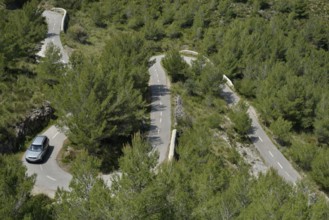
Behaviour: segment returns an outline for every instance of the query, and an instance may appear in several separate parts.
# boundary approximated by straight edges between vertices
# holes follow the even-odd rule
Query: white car
[[[31,162],[36,162],[43,161],[45,155],[49,147],[49,140],[47,136],[41,135],[37,135],[39,136],[35,137],[32,143],[28,149],[27,150],[25,156],[26,161]]]

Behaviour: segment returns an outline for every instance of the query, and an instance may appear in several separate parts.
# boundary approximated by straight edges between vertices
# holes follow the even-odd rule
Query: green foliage
[[[82,44],[86,44],[88,39],[88,34],[85,29],[84,27],[79,24],[76,24],[72,26],[68,29],[68,35],[73,39],[78,42]]]
[[[73,178],[70,183],[70,192],[60,189],[56,192],[55,199],[56,203],[54,204],[55,212],[55,219],[104,219],[112,209],[111,202],[111,195],[109,189],[105,185],[102,179],[98,178],[98,169],[100,165],[100,161],[96,158],[89,156],[87,152],[83,151],[77,158],[72,166]]]
[[[24,207],[24,211],[22,211],[26,214],[24,215],[24,219],[39,220],[50,219],[48,220],[54,219],[53,207],[52,204],[53,200],[51,199],[47,196],[43,194],[39,194],[32,197],[28,200]]]
[[[130,219],[142,219],[148,216],[156,216],[154,212],[159,204],[151,201],[156,199],[156,197],[159,192],[154,191],[152,184],[156,176],[154,170],[157,163],[158,155],[155,151],[151,151],[152,149],[149,143],[140,136],[137,132],[132,139],[131,145],[126,145],[123,150],[125,155],[119,161],[122,174],[116,177],[112,187],[114,199],[114,208],[115,212],[113,214],[115,219],[119,218]]]
[[[321,149],[315,158],[312,163],[312,175],[315,181],[325,190],[329,190],[329,163],[328,159],[329,155],[329,149]]]
[[[299,142],[297,141],[293,141],[290,149],[290,153],[294,161],[302,168],[307,171],[311,170],[311,166],[312,162],[316,156],[317,152],[317,147],[312,144]]]
[[[28,201],[31,195],[30,194],[34,184],[36,176],[34,175],[28,177],[26,173],[26,168],[13,156],[5,155],[7,156],[0,155],[0,167],[1,165],[0,174],[0,217],[3,219],[21,219],[24,215],[24,207]]]
[[[62,63],[61,62],[61,56],[60,49],[55,46],[52,43],[47,45],[47,48],[45,53],[45,57],[40,59],[40,62],[36,70],[40,79],[44,82],[51,86],[58,84],[59,81],[62,76],[64,67]]]
[[[164,36],[164,31],[162,25],[159,23],[154,23],[152,20],[148,19],[147,19],[144,29],[144,35],[145,39],[150,40],[157,41],[161,40]]]
[[[83,61],[83,64],[79,64],[62,79],[59,85],[54,88],[55,95],[53,98],[53,104],[58,109],[58,113],[61,118],[61,125],[69,128],[68,133],[69,139],[74,143],[80,146],[85,147],[91,152],[98,152],[101,142],[107,139],[122,136],[126,137],[138,129],[141,122],[144,118],[144,109],[145,105],[140,92],[133,87],[132,79],[126,78],[125,74],[119,70],[109,72],[105,72],[94,69],[96,65],[95,61],[90,61],[86,58],[80,57]]]
[[[329,108],[328,96],[324,95],[323,96],[319,103],[318,104],[316,111],[316,117],[314,123],[315,130],[315,134],[316,134],[320,143],[328,143],[329,139],[329,117],[328,106]]]
[[[183,81],[184,82],[187,77],[188,73],[188,65],[181,56],[178,50],[173,50],[169,52],[168,52],[166,56],[162,61],[162,64],[165,69],[166,69],[167,73],[171,78],[173,82]]]
[[[0,79],[0,141],[2,146],[0,152],[5,153],[17,151],[21,140],[16,139],[15,125],[20,122],[25,118],[27,113],[33,109],[41,106],[43,101],[43,96],[37,82],[34,79],[34,75],[31,69],[31,61],[34,61],[34,55],[38,50],[36,46],[43,39],[46,34],[47,27],[41,14],[42,12],[38,7],[39,1],[33,0],[25,3],[25,1],[4,1],[7,7],[16,10],[7,10],[0,5]]]
[[[251,128],[251,124],[252,122],[247,112],[248,110],[248,106],[245,102],[241,101],[236,105],[235,105],[231,112],[230,112],[229,116],[233,124],[233,128],[237,131],[236,132],[242,136],[244,136],[248,133]]]
[[[33,54],[37,52],[35,45],[42,40],[46,33],[46,26],[41,15],[42,11],[37,8],[38,4],[37,0],[27,2],[22,9],[18,9],[10,12],[8,11],[2,10],[3,16],[6,16],[5,22],[0,25],[0,30],[1,34],[0,39],[1,44],[0,53],[3,53],[4,55],[6,66],[10,66],[15,64],[16,62]]]
[[[290,143],[290,131],[292,127],[292,123],[283,119],[282,117],[279,117],[277,120],[271,123],[270,128],[273,133],[275,137],[281,144]]]

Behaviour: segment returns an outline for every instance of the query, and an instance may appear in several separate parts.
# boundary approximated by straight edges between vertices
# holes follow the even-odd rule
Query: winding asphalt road
[[[23,162],[27,168],[27,175],[37,174],[36,182],[32,192],[36,194],[43,193],[53,198],[58,187],[69,190],[69,183],[72,178],[71,174],[67,173],[58,166],[56,159],[56,157],[63,145],[63,143],[66,138],[65,134],[63,133],[54,126],[52,126],[42,134],[45,135],[49,138],[50,142],[50,149],[47,153],[44,162],[39,164],[27,163],[23,157]],[[47,46],[51,42],[60,49],[61,54],[63,63],[68,63],[69,59],[68,55],[64,50],[60,40],[61,22],[62,24],[63,14],[53,11],[45,10],[42,15],[47,18],[46,19],[48,26],[48,30],[46,39],[42,42],[43,44],[41,49],[37,55],[44,57]]]
[[[161,60],[165,55],[159,55],[151,58],[155,63],[149,68],[150,78],[149,84],[151,92],[151,112],[150,117],[151,121],[151,125],[148,138],[154,149],[159,152],[159,158],[158,162],[161,163],[167,159],[170,141],[171,123],[170,83],[161,64]],[[60,168],[57,163],[56,158],[66,138],[65,134],[59,130],[53,125],[43,133],[43,134],[49,137],[51,147],[47,154],[44,162],[40,164],[33,164],[27,163],[23,158],[23,163],[27,166],[27,175],[37,174],[36,184],[33,190],[34,193],[43,193],[53,198],[58,187],[69,190],[69,182],[73,179],[71,175]],[[254,109],[251,105],[248,112],[252,120],[252,124],[253,128],[249,136],[256,147],[267,164],[277,170],[282,177],[289,182],[295,183],[301,177],[298,173],[275,146],[268,137],[260,125]],[[60,49],[62,56],[62,62],[67,64],[69,59],[63,48],[59,37],[62,14],[52,11],[45,11],[42,15],[46,17],[48,25],[48,33],[41,50],[38,55],[43,56],[48,43],[52,42]],[[234,105],[239,101],[239,97],[226,85],[223,85],[222,93],[229,105]],[[101,175],[109,187],[111,184],[111,175]],[[192,59],[188,57],[183,58],[190,63]]]
[[[151,112],[150,116],[151,120],[151,126],[149,134],[149,140],[154,148],[154,150],[158,150],[159,154],[159,163],[163,162],[167,157],[170,139],[171,122],[169,82],[163,69],[160,62],[164,56],[155,56],[150,59],[157,61],[153,65],[149,70],[150,76],[149,86],[150,86],[152,102],[151,105]],[[44,162],[39,164],[26,162],[24,158],[22,160],[27,168],[27,174],[30,175],[37,174],[36,182],[32,192],[36,194],[43,193],[53,198],[58,187],[69,191],[69,184],[72,178],[72,175],[66,172],[59,167],[56,158],[63,145],[64,140],[68,137],[53,125],[42,134],[47,136],[50,140],[50,149],[47,153]],[[68,63],[69,58],[62,46],[60,39],[60,27],[62,20],[62,14],[54,11],[45,11],[43,14],[46,18],[48,25],[48,32],[47,37],[43,42],[42,50],[37,54],[40,56],[44,56],[47,45],[51,42],[60,49],[63,63]],[[107,185],[111,187],[111,178],[113,174],[107,175],[100,175]]]
[[[158,162],[159,164],[166,160],[168,155],[170,139],[171,131],[171,110],[170,87],[170,83],[161,64],[161,61],[164,55],[157,56],[153,56],[150,60],[155,62],[149,69],[150,76],[149,85],[151,93],[152,98],[151,103],[151,115],[150,113],[151,124],[149,133],[148,138],[154,149],[159,152],[159,158]]]
[[[61,61],[64,63],[68,63],[69,59],[69,58],[63,47],[61,43],[60,36],[61,27],[63,16],[61,13],[54,11],[47,10],[43,12],[42,16],[44,16],[48,25],[48,29],[47,36],[43,42],[42,41],[43,44],[41,50],[36,54],[42,57],[46,56],[45,55],[45,52],[47,48],[48,44],[52,43],[57,47],[59,48],[61,53],[62,57]]]
[[[249,106],[248,113],[252,121],[252,128],[248,135],[250,139],[256,148],[267,165],[275,169],[282,178],[295,185],[297,181],[301,179],[301,177],[298,172],[294,169],[290,163],[282,154],[276,147],[271,140],[267,135],[260,124],[255,110],[252,106]],[[230,107],[238,103],[240,99],[238,95],[226,84],[222,85],[222,95]],[[196,59],[192,57],[183,56],[185,61],[190,64],[192,60]],[[190,51],[194,54],[198,54],[195,51]]]
[[[249,106],[248,113],[252,121],[252,128],[248,135],[250,139],[256,148],[267,165],[277,170],[278,174],[284,179],[288,182],[295,184],[301,177],[297,171],[293,167],[290,163],[282,154],[276,147],[266,133],[260,124],[255,110],[252,106]],[[232,91],[230,87],[225,84],[222,89],[222,94],[224,98],[225,98],[229,105],[234,105],[238,103],[240,99],[238,95]]]
[[[69,183],[72,178],[71,174],[67,173],[59,167],[57,162],[56,157],[63,145],[63,143],[66,138],[66,136],[58,130],[55,126],[52,126],[48,129],[42,134],[45,135],[49,138],[50,142],[50,148],[46,154],[45,159],[43,163],[29,163],[25,161],[24,156],[23,162],[27,168],[27,175],[37,174],[36,182],[32,192],[35,194],[43,193],[53,198],[58,187],[62,188],[69,191]]]

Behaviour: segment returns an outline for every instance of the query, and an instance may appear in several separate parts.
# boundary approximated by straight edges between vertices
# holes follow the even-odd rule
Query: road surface
[[[282,177],[288,182],[295,184],[301,177],[298,172],[294,169],[290,163],[282,154],[276,147],[271,140],[267,135],[260,124],[255,110],[251,105],[248,110],[248,114],[252,121],[252,128],[248,135],[250,139],[256,148],[267,165],[273,168],[278,171],[278,174]],[[236,93],[235,93],[225,84],[222,89],[222,94],[224,98],[225,98],[229,105],[235,105],[240,99]]]
[[[64,63],[68,63],[69,59],[69,58],[63,47],[61,43],[60,36],[61,27],[63,16],[61,13],[53,11],[47,10],[43,12],[42,16],[44,16],[48,25],[48,29],[47,36],[43,42],[42,41],[43,44],[41,50],[36,54],[42,57],[46,56],[45,55],[45,52],[48,44],[52,42],[55,46],[59,48],[62,56],[61,61]]]
[[[58,130],[55,126],[52,126],[42,134],[45,135],[49,138],[50,142],[50,147],[45,157],[44,162],[40,163],[29,163],[25,161],[25,154],[23,158],[23,162],[27,168],[27,175],[37,174],[36,182],[32,192],[36,194],[43,193],[53,198],[58,187],[63,188],[68,191],[69,187],[69,183],[72,178],[71,174],[67,173],[58,166],[56,159],[56,157],[63,145],[63,143],[66,138],[66,136]]]
[[[149,84],[150,89],[151,93],[151,110],[150,117],[151,123],[148,138],[154,149],[159,152],[159,157],[158,164],[162,163],[166,159],[167,159],[170,141],[171,129],[171,111],[170,90],[169,92],[170,86],[169,79],[168,79],[162,66],[161,65],[161,60],[165,55],[160,55],[158,56],[154,56],[149,60],[155,60],[154,64],[149,68],[150,77]]]
[[[278,171],[278,174],[282,177],[288,182],[295,184],[301,177],[298,172],[294,169],[290,163],[282,154],[276,147],[271,140],[267,135],[260,124],[255,110],[251,105],[248,110],[248,114],[252,121],[252,128],[248,136],[259,152],[261,156],[267,165],[273,168]],[[224,84],[222,87],[222,94],[230,107],[238,103],[240,99],[239,97],[228,85]],[[187,63],[191,64],[192,60],[196,60],[194,57],[190,57],[182,56]]]

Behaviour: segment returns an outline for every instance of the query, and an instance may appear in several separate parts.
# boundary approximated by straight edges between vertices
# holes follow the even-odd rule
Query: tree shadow
[[[158,136],[148,136],[147,139],[152,146],[152,148],[155,148],[160,145],[163,144],[163,143],[160,137]]]
[[[151,112],[164,111],[167,107],[165,105],[155,104],[156,105],[152,105],[151,108]]]
[[[170,90],[166,87],[168,86],[162,85],[149,85],[152,99],[153,101],[153,97],[159,97],[164,96],[170,94]]]
[[[256,136],[249,136],[249,138],[252,143],[256,143],[260,141],[260,139]]]
[[[59,35],[55,33],[47,33],[46,36],[47,38],[51,38]]]
[[[227,92],[222,90],[220,94],[225,101],[229,104],[234,104],[235,102],[235,98],[231,92]]]

